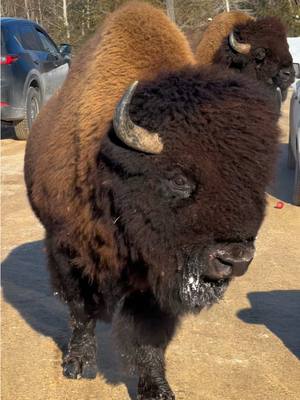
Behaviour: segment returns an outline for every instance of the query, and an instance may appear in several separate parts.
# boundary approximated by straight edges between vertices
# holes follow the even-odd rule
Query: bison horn
[[[234,32],[231,32],[229,36],[229,43],[232,49],[239,53],[244,54],[249,54],[249,53],[251,49],[251,45],[248,43],[242,43],[238,42],[234,35]]]
[[[134,124],[129,115],[129,109],[130,103],[139,81],[135,81],[127,90],[117,105],[113,121],[114,129],[118,138],[128,146],[136,150],[152,154],[157,154],[161,152],[163,148],[163,144],[158,133],[150,132],[144,128]]]

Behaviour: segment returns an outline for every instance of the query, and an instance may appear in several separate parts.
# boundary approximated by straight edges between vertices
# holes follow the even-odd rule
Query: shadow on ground
[[[35,241],[20,246],[14,249],[2,263],[2,281],[3,293],[5,300],[15,308],[26,322],[35,330],[39,333],[53,339],[63,353],[66,349],[70,333],[68,323],[68,312],[67,307],[63,304],[54,296],[49,283],[49,279],[43,247],[43,241]],[[128,392],[133,400],[136,395],[136,390],[137,382],[135,378],[131,378],[122,373],[121,369],[118,364],[117,356],[114,351],[113,345],[111,339],[111,330],[109,325],[102,323],[98,323],[97,331],[98,347],[98,364],[99,372],[103,375],[107,382],[114,385],[124,383],[127,387]]]
[[[259,324],[264,325],[283,342],[283,343],[294,355],[300,359],[300,290],[274,290],[276,291],[262,292],[257,292],[249,293],[248,296],[252,308],[241,310],[237,313],[238,317],[245,322],[251,324]]]
[[[267,190],[267,193],[278,199],[287,203],[292,203],[293,192],[294,178],[294,170],[288,168],[287,164],[288,154],[288,144],[282,143],[279,148],[278,163],[277,161],[276,173],[274,178]]]

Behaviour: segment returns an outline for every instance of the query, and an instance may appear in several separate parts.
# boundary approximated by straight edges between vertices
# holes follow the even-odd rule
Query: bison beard
[[[138,398],[143,400],[158,399],[169,400],[174,398],[165,376],[164,352],[174,334],[181,316],[188,312],[197,312],[221,299],[231,279],[245,272],[254,254],[254,240],[263,218],[265,206],[265,189],[271,177],[276,155],[278,136],[276,107],[258,83],[233,72],[225,72],[218,67],[199,70],[188,65],[192,63],[186,42],[164,15],[148,6],[139,3],[113,14],[106,36],[102,31],[101,57],[83,58],[85,65],[75,62],[65,87],[40,113],[27,144],[25,159],[25,177],[30,203],[46,230],[46,242],[49,269],[53,286],[70,308],[72,334],[63,364],[64,375],[69,378],[94,378],[97,372],[95,326],[98,319],[112,322],[114,337],[124,363],[139,376]],[[91,95],[78,99],[78,74],[82,75]],[[143,44],[134,57],[129,52],[138,50],[142,34],[149,39],[154,36],[153,46]],[[110,41],[114,31],[123,46],[116,49]],[[149,67],[149,60],[158,55],[166,61]],[[159,24],[168,25],[163,39],[155,29]],[[90,59],[100,63],[105,59],[107,64],[95,68],[88,63]],[[145,18],[146,13],[154,13],[149,32],[143,33],[152,18]],[[138,76],[142,78],[136,89],[130,85]],[[167,66],[167,71],[156,70],[158,64]],[[157,146],[148,145],[155,134]],[[100,105],[97,101],[99,93],[104,96]],[[147,140],[138,140],[141,134],[147,136]],[[113,84],[108,83],[106,76],[113,78]],[[61,118],[54,118],[60,109]],[[132,31],[134,37],[125,36]],[[141,74],[141,64],[146,66]],[[137,24],[134,19],[144,21]]]
[[[219,301],[222,297],[229,283],[227,279],[221,279],[213,281],[209,281],[208,278],[203,278],[204,274],[206,270],[206,266],[194,258],[189,260],[183,274],[182,283],[180,286],[180,297],[183,304],[187,306],[187,308],[194,310],[201,310],[205,304],[205,306],[209,306]]]

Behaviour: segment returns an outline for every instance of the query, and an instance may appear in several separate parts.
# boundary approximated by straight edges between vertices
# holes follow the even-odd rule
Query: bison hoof
[[[138,393],[137,400],[175,400],[175,396],[171,390],[167,382],[165,380],[160,386],[151,384],[149,381],[140,378],[138,386]]]
[[[82,378],[87,379],[95,379],[97,372],[97,366],[95,360],[83,360],[77,357],[73,357],[67,356],[63,363],[63,375],[70,379],[78,379]]]
[[[156,393],[140,394],[137,396],[137,400],[175,400],[175,396],[172,392],[158,391]]]

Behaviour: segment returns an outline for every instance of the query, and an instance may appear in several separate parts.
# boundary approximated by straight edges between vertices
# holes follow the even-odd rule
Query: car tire
[[[15,130],[16,136],[18,140],[27,140],[34,120],[37,116],[40,110],[41,104],[41,98],[40,93],[38,89],[34,87],[29,87],[26,97],[25,106],[25,118],[15,126]]]

